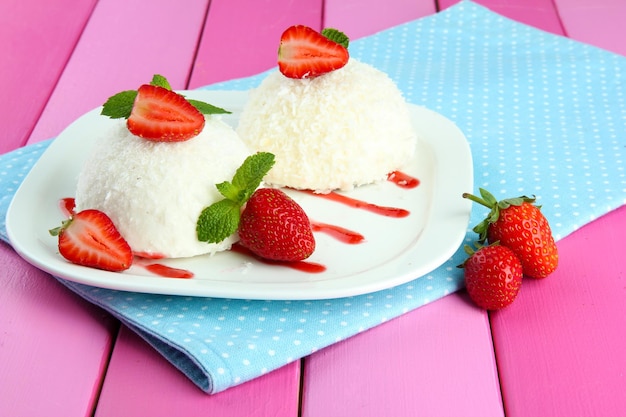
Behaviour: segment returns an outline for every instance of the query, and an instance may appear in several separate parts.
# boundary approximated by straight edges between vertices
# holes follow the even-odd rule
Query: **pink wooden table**
[[[306,416],[556,416],[626,416],[626,269],[623,259],[626,240],[626,206],[587,225],[558,243],[562,261],[557,272],[540,286],[530,281],[514,305],[493,315],[472,306],[461,291],[241,385],[212,396],[204,394],[133,333],[105,313],[80,299],[53,279],[21,260],[8,245],[0,243],[0,416]],[[261,2],[238,0],[99,0],[6,0],[0,3],[0,82],[3,90],[0,100],[0,153],[57,135],[70,121],[98,105],[113,92],[136,87],[157,71],[167,75],[175,89],[192,88],[256,73],[274,66],[277,37],[290,24],[339,27],[356,38],[435,12],[457,1],[409,0],[318,0]],[[619,0],[483,0],[477,2],[513,19],[626,55],[626,3]],[[378,359],[380,349],[393,349],[391,362]]]

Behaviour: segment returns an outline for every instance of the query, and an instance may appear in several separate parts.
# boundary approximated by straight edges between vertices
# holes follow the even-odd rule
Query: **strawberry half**
[[[309,219],[303,209],[292,199],[279,189],[261,188],[253,193],[242,212],[238,230],[241,244],[257,255],[266,259],[280,261],[298,261],[308,258],[313,252],[315,248],[315,241]]]
[[[131,113],[127,121],[128,130],[135,135],[148,140],[164,142],[170,142],[185,141],[199,134],[204,127],[205,121],[203,114],[180,94],[162,87],[148,84],[144,84],[138,89]]]
[[[302,25],[295,25],[290,27],[282,34],[278,54],[278,66],[281,73],[287,77],[299,79],[318,76],[340,68],[346,65],[349,59],[349,54],[347,48],[340,44],[331,40],[309,27]]]
[[[131,265],[133,260],[133,254],[131,248],[118,231],[110,218],[104,213],[98,210],[88,209],[75,214],[63,223],[60,227],[50,230],[50,234],[58,237],[58,245],[59,253],[66,259],[75,264],[109,271],[118,272],[128,269]]]

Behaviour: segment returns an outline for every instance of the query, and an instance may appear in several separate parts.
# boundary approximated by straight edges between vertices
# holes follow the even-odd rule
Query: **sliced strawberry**
[[[347,64],[349,57],[348,50],[344,46],[329,39],[318,32],[304,25],[296,25],[290,27],[282,34],[278,54],[278,65],[281,73],[290,78],[303,78],[314,77],[341,68]]]
[[[127,121],[127,125],[130,132],[145,139],[155,141],[168,142],[185,141],[199,134],[205,123],[205,119],[202,113],[191,104],[180,94],[159,86],[145,84],[138,89],[131,113]]]
[[[75,214],[63,223],[61,227],[50,230],[51,235],[58,236],[58,248],[61,255],[70,262],[80,265],[116,272],[128,269],[132,265],[133,255],[131,248],[118,231],[110,218],[104,213],[98,210],[88,209]]]

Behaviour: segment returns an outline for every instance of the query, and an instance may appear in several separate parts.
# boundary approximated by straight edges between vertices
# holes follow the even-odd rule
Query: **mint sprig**
[[[202,113],[205,114],[231,114],[232,112],[216,106],[212,105],[208,103],[193,99],[186,98],[186,100]]]
[[[169,90],[173,90],[167,79],[163,76],[158,74],[154,74],[150,84],[154,86],[159,86]]]
[[[263,178],[276,162],[273,153],[259,152],[248,157],[236,171],[231,182],[226,181],[215,185],[218,190],[225,198],[214,203],[202,211],[197,221],[196,230],[198,241],[210,243],[219,243],[237,231],[240,219],[241,208],[259,186]]]
[[[137,90],[126,90],[111,96],[104,104],[101,114],[113,119],[123,118],[127,119],[131,114],[134,102],[137,95]]]
[[[137,90],[126,90],[112,96],[107,99],[102,108],[101,115],[107,116],[113,119],[123,118],[127,119],[130,117],[137,94]],[[198,100],[188,99],[186,100],[203,114],[230,114],[231,112],[222,108]],[[162,87],[171,91],[172,89],[170,84],[164,76],[155,73],[149,85]]]
[[[328,39],[341,45],[348,49],[349,46],[349,37],[342,32],[336,29],[332,28],[326,28],[322,30],[321,34]]]

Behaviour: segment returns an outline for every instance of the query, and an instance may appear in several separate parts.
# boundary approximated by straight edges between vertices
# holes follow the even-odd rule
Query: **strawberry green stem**
[[[470,200],[491,209],[493,206],[483,199],[469,193],[464,193],[463,192],[462,197]]]

